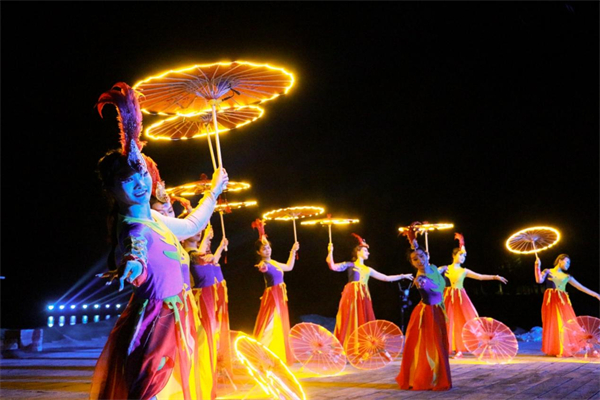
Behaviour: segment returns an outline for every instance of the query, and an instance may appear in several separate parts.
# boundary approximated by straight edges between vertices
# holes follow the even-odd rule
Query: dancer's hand
[[[505,284],[508,282],[506,278],[502,277],[503,276],[496,275],[495,277],[495,281],[496,280],[500,281]]]
[[[292,247],[291,252],[295,252],[294,253],[298,251],[299,249],[299,242],[295,242],[293,246]]]
[[[123,272],[119,279],[120,283],[119,291],[123,290],[124,286],[124,282],[126,281],[131,284],[134,284],[134,281],[142,274],[143,270],[143,265],[138,261],[132,260],[128,260],[123,270]]]
[[[333,244],[331,243],[329,244],[328,245],[328,253],[332,253],[334,248]]]
[[[216,170],[213,175],[211,183],[211,190],[215,196],[219,196],[226,188],[229,181],[228,175],[225,169],[221,167]]]
[[[411,274],[401,274],[401,279],[407,279],[412,281],[414,279],[413,274],[409,273]]]

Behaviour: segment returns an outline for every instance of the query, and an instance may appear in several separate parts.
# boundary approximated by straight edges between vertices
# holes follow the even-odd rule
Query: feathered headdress
[[[350,233],[357,239],[359,247],[364,247],[369,248],[369,246],[366,242],[366,240],[361,237],[357,234],[353,233]]]
[[[141,155],[141,151],[145,143],[140,141],[139,139],[142,128],[142,114],[139,105],[139,94],[127,84],[123,82],[118,82],[108,91],[102,94],[99,98],[96,106],[101,117],[103,108],[107,104],[113,104],[117,109],[120,134],[121,150],[122,154],[127,156],[129,165],[135,170],[140,172],[147,167],[145,161]]]
[[[193,210],[190,201],[182,197],[177,196],[173,195],[168,195],[172,204],[176,203],[177,202],[181,204],[183,208],[183,212],[178,216],[178,218],[182,218],[188,214]]]
[[[267,236],[265,232],[265,227],[266,223],[259,219],[257,219],[253,222],[252,223],[252,227],[253,229],[257,229],[259,233],[259,238],[263,244],[267,243]]]
[[[455,232],[454,240],[455,239],[457,239],[459,241],[459,245],[460,249],[464,252],[466,252],[465,242],[464,240],[464,236],[460,233]]]
[[[419,248],[417,237],[419,230],[418,226],[422,224],[418,221],[415,221],[409,225],[408,229],[402,231],[402,235],[407,237],[407,239],[410,245],[411,249],[415,250]]]

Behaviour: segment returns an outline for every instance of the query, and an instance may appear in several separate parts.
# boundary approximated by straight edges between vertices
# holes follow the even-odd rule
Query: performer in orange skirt
[[[459,239],[459,247],[454,249],[452,253],[453,263],[447,266],[440,267],[439,270],[445,277],[449,279],[451,286],[445,288],[444,295],[444,299],[445,307],[448,319],[447,326],[447,330],[449,339],[450,351],[455,353],[454,357],[461,357],[463,352],[467,351],[462,339],[462,331],[465,324],[470,320],[479,316],[463,286],[464,279],[468,278],[480,280],[498,280],[505,284],[508,282],[504,277],[497,275],[491,275],[479,274],[471,270],[462,267],[461,265],[465,262],[467,254],[463,235],[459,233],[455,233],[455,239]]]
[[[576,316],[565,288],[568,283],[587,294],[600,300],[599,294],[583,286],[570,275],[566,273],[570,267],[570,257],[566,254],[560,254],[554,262],[554,268],[544,270],[540,273],[541,261],[536,255],[534,271],[537,284],[546,281],[546,289],[544,293],[542,308],[542,351],[548,355],[559,357],[565,357],[570,356],[579,349],[574,337],[574,332],[572,325],[568,327],[569,321],[576,324]]]
[[[368,287],[368,281],[371,276],[379,281],[392,282],[402,279],[413,279],[412,274],[402,274],[389,276],[381,273],[365,265],[364,262],[369,256],[369,246],[364,239],[353,233],[352,235],[358,240],[358,244],[354,248],[352,254],[352,261],[339,263],[335,263],[333,257],[333,245],[329,243],[328,250],[328,255],[326,261],[330,269],[337,272],[348,271],[348,281],[343,290],[337,314],[334,335],[345,348],[350,335],[360,326],[375,319],[370,293]]]
[[[272,250],[264,230],[264,223],[258,219],[251,225],[258,230],[260,237],[256,242],[256,248],[260,261],[256,266],[263,275],[266,287],[261,299],[260,307],[254,329],[254,337],[273,352],[287,365],[292,365],[295,360],[288,340],[290,329],[287,292],[283,277],[284,273],[293,270],[297,251],[299,247],[299,243],[295,241],[286,264],[271,259]]]
[[[396,379],[401,389],[408,390],[432,390],[436,391],[449,390],[452,386],[449,362],[448,339],[446,328],[446,318],[443,300],[443,293],[445,286],[445,281],[435,265],[429,264],[429,256],[424,250],[420,249],[412,231],[407,231],[412,249],[409,255],[410,262],[417,270],[415,284],[421,296],[421,300],[413,310],[407,327],[403,354],[400,371]]]

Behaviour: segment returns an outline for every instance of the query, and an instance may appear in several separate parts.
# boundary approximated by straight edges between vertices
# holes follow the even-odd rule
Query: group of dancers
[[[210,247],[214,234],[209,222],[219,197],[230,179],[223,167],[215,170],[210,187],[194,209],[188,206],[184,218],[176,218],[155,162],[141,152],[143,144],[139,139],[142,127],[142,120],[137,93],[122,81],[100,96],[97,106],[101,114],[104,104],[116,105],[121,136],[121,148],[110,151],[98,161],[98,173],[111,208],[108,218],[111,248],[107,278],[118,281],[121,291],[126,282],[135,287],[127,306],[117,321],[98,360],[93,377],[90,398],[95,399],[215,399],[218,375],[233,377],[229,325],[227,288],[219,262],[222,253],[229,243],[224,237],[213,254]],[[429,255],[419,245],[415,235],[409,237],[408,259],[417,274],[385,275],[365,265],[369,255],[369,246],[363,238],[353,233],[357,241],[350,261],[335,264],[331,243],[325,260],[330,270],[348,273],[348,282],[343,290],[336,319],[334,335],[344,345],[353,331],[363,324],[375,320],[368,284],[369,277],[388,282],[412,279],[422,298],[410,316],[399,374],[396,379],[401,390],[447,390],[452,387],[449,360],[451,354],[458,358],[466,350],[462,341],[462,327],[470,319],[478,315],[462,286],[465,278],[508,282],[502,276],[478,274],[462,267],[467,254],[462,236],[458,236],[460,244],[453,254],[453,263],[439,268],[429,262]],[[256,242],[257,268],[264,276],[265,284],[253,335],[290,366],[295,360],[288,341],[290,326],[284,273],[293,269],[300,243],[293,243],[287,262],[283,263],[271,259],[272,250],[261,220],[251,224],[260,234]],[[536,261],[536,280],[549,282],[553,287],[545,293],[542,311],[544,336],[543,349],[547,354],[566,356],[567,340],[561,329],[567,319],[575,317],[565,289],[567,282],[600,300],[600,295],[584,287],[566,273],[570,265],[569,256],[561,255],[553,269],[540,271],[540,260]]]

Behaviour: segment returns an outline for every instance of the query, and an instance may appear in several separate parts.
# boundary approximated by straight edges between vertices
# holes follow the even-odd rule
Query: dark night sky
[[[480,314],[526,328],[540,324],[541,294],[523,295],[533,287],[533,256],[520,257],[505,251],[504,242],[513,232],[531,225],[550,225],[560,229],[564,237],[556,247],[541,254],[544,266],[550,266],[559,252],[571,255],[573,276],[595,292],[599,290],[598,245],[599,165],[598,2],[253,3],[130,3],[29,3],[3,2],[3,151],[4,225],[2,269],[2,327],[29,327],[41,324],[45,303],[58,298],[80,280],[90,284],[89,270],[102,271],[107,248],[105,222],[107,208],[94,172],[97,159],[118,144],[116,114],[110,106],[102,120],[93,107],[100,94],[119,81],[133,83],[162,71],[195,64],[239,60],[278,65],[294,73],[297,82],[289,94],[266,104],[264,118],[221,137],[224,163],[232,180],[249,181],[251,191],[229,196],[230,201],[256,199],[260,206],[226,216],[227,233],[231,243],[225,274],[229,286],[232,329],[251,330],[264,284],[254,265],[252,221],[270,209],[309,204],[324,205],[333,216],[359,217],[361,224],[333,232],[336,262],[348,259],[354,230],[372,245],[368,265],[386,274],[412,272],[404,256],[408,243],[397,235],[397,228],[415,221],[452,222],[465,236],[469,256],[464,266],[480,273],[501,274],[510,279],[503,296],[492,296],[498,285],[471,281],[466,286]],[[327,236],[326,228],[298,226],[300,257],[293,272],[286,274],[292,323],[305,313],[334,317],[346,276],[329,271],[325,263]],[[156,161],[168,186],[184,184],[211,170],[206,141],[176,142],[150,142],[144,151]],[[399,304],[397,284],[370,281],[376,316],[399,323]],[[266,228],[274,247],[274,259],[284,262],[293,241],[292,223],[270,222]],[[451,230],[429,235],[433,264],[448,264],[455,243]],[[569,287],[576,314],[598,315],[598,301]],[[102,296],[117,289],[103,289]]]

